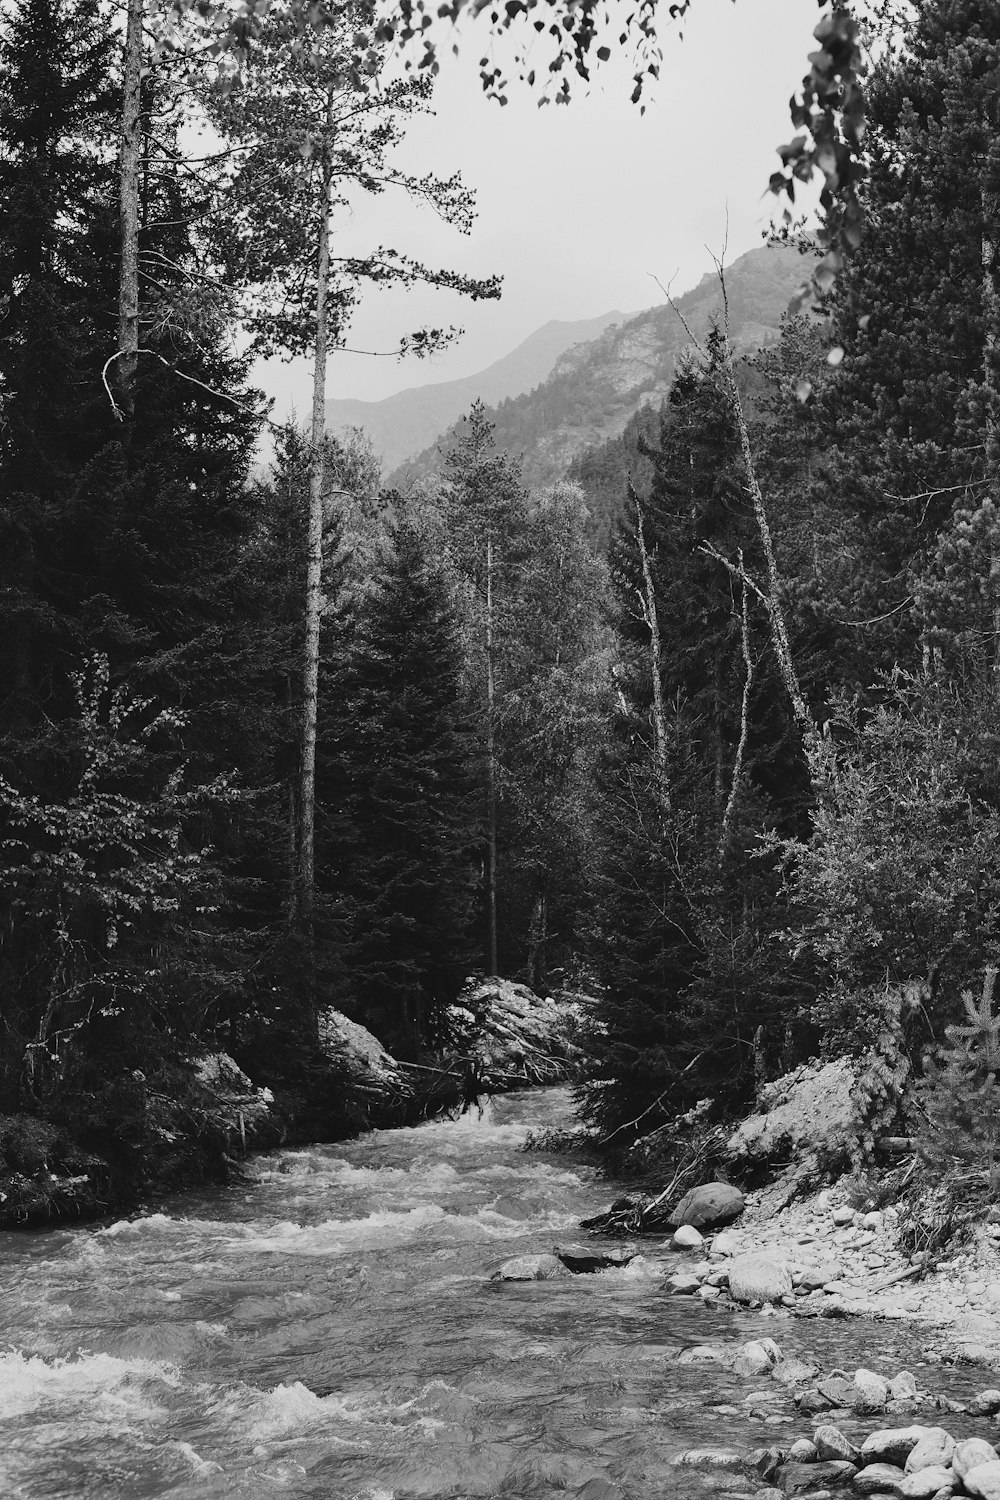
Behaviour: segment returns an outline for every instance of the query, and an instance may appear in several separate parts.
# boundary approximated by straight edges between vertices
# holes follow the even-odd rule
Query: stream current
[[[578,1220],[605,1207],[620,1189],[579,1162],[520,1149],[528,1131],[571,1123],[568,1091],[555,1089],[506,1096],[483,1111],[332,1145],[273,1152],[248,1163],[250,1181],[168,1202],[160,1211],[107,1225],[4,1236],[0,1242],[0,1492],[4,1500],[68,1497],[263,1500],[272,1496],[334,1500],[463,1500],[491,1496],[530,1500],[579,1492],[633,1500],[749,1492],[747,1480],[675,1469],[670,1460],[689,1446],[764,1446],[809,1431],[786,1397],[767,1415],[747,1410],[747,1384],[716,1365],[676,1363],[687,1345],[773,1336],[786,1354],[812,1355],[821,1366],[917,1367],[922,1333],[911,1326],[806,1322],[726,1312],[658,1290],[665,1265],[678,1259],[653,1243],[628,1268],[540,1283],[491,1283],[489,1274],[503,1258],[579,1239]]]

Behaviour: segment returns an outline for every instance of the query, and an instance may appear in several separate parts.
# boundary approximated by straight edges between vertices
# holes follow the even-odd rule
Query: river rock
[[[702,1248],[704,1244],[703,1236],[694,1225],[684,1223],[680,1225],[673,1234],[670,1243],[670,1248],[674,1250],[697,1250]]]
[[[994,1415],[1000,1412],[1000,1390],[991,1388],[978,1393],[970,1404],[970,1411],[976,1415]]]
[[[854,1223],[855,1215],[855,1210],[847,1205],[841,1205],[833,1208],[831,1215],[833,1224],[839,1227],[845,1227]]]
[[[874,1432],[865,1439],[861,1447],[862,1463],[868,1465],[881,1462],[894,1465],[903,1466],[912,1451],[928,1429],[919,1425],[912,1425],[906,1428],[888,1429]]]
[[[781,1472],[781,1484],[786,1495],[801,1495],[825,1489],[845,1489],[850,1486],[859,1471],[852,1463],[840,1461],[804,1464],[787,1462]]]
[[[842,1278],[843,1268],[839,1262],[831,1259],[818,1262],[814,1265],[805,1267],[802,1272],[799,1284],[808,1291],[819,1290],[829,1284],[837,1282]]]
[[[677,1357],[677,1363],[681,1364],[700,1363],[707,1363],[728,1364],[728,1353],[722,1347],[715,1345],[700,1345],[698,1346],[690,1346],[681,1350]]]
[[[819,1456],[816,1444],[808,1438],[800,1438],[793,1443],[788,1451],[788,1460],[792,1462],[813,1464],[818,1461]]]
[[[767,1374],[780,1361],[780,1351],[775,1343],[769,1339],[758,1341],[752,1341],[743,1346],[737,1355],[732,1366],[734,1373],[740,1376],[754,1378]]]
[[[745,1201],[742,1191],[726,1183],[714,1181],[691,1189],[681,1198],[667,1221],[670,1227],[692,1226],[700,1230],[729,1224],[743,1212]]]
[[[893,1401],[904,1401],[911,1400],[916,1397],[917,1391],[915,1377],[908,1371],[900,1371],[890,1382],[890,1396]]]
[[[698,1277],[689,1273],[676,1272],[667,1277],[665,1281],[665,1290],[671,1295],[693,1295],[699,1290],[701,1283]]]
[[[804,1385],[818,1374],[818,1367],[795,1358],[781,1360],[772,1371],[772,1378],[780,1384],[789,1388]]]
[[[876,1495],[886,1493],[897,1494],[899,1485],[905,1480],[904,1471],[897,1466],[883,1463],[875,1463],[860,1470],[853,1482],[854,1489],[859,1493],[865,1495]]]
[[[952,1456],[951,1467],[958,1479],[964,1482],[966,1474],[974,1468],[991,1463],[1000,1462],[1000,1456],[989,1442],[983,1439],[974,1437],[957,1442]]]
[[[968,1494],[980,1500],[1000,1500],[1000,1462],[992,1461],[973,1467],[967,1471],[962,1482]]]
[[[864,1368],[859,1368],[854,1375],[855,1396],[854,1403],[855,1409],[860,1412],[873,1412],[883,1410],[889,1399],[889,1383],[875,1372]]]
[[[954,1438],[944,1429],[939,1427],[925,1428],[919,1440],[907,1456],[904,1467],[908,1474],[932,1467],[949,1467],[955,1446]]]
[[[813,1439],[820,1460],[844,1460],[855,1465],[859,1463],[860,1451],[835,1425],[821,1425],[814,1430]]]
[[[636,1252],[635,1248],[617,1247],[602,1248],[587,1244],[581,1245],[555,1245],[552,1252],[568,1269],[576,1274],[595,1272],[599,1270],[626,1266],[635,1256]]]
[[[572,1274],[557,1256],[550,1254],[527,1254],[505,1260],[492,1274],[491,1279],[505,1281],[536,1281],[568,1277]]]
[[[743,1470],[747,1465],[742,1453],[735,1450],[717,1449],[692,1449],[675,1456],[671,1462],[676,1466],[713,1470]]]
[[[709,1254],[714,1258],[735,1256],[740,1248],[740,1242],[736,1235],[725,1231],[715,1235],[711,1242]]]
[[[955,1480],[951,1468],[939,1465],[931,1465],[904,1476],[896,1491],[901,1500],[934,1500],[942,1495],[951,1495],[955,1487]]]
[[[735,1301],[742,1303],[756,1303],[774,1302],[792,1292],[791,1272],[787,1262],[771,1253],[761,1251],[741,1255],[732,1260],[729,1267],[729,1293]]]

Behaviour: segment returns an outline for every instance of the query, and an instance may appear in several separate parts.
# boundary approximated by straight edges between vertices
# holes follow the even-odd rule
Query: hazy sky
[[[500,357],[549,319],[582,319],[610,311],[637,312],[663,299],[653,277],[686,291],[711,267],[709,250],[722,251],[728,214],[729,259],[758,244],[774,202],[765,192],[778,144],[791,137],[787,103],[805,71],[819,9],[811,0],[696,0],[682,33],[667,35],[663,72],[643,115],[631,104],[628,59],[614,60],[571,105],[538,107],[536,94],[515,85],[504,108],[482,96],[476,64],[484,49],[482,27],[469,26],[458,59],[445,53],[434,99],[435,115],[415,123],[400,154],[409,167],[446,176],[458,169],[477,194],[479,216],[471,237],[464,237],[401,196],[359,200],[351,220],[336,226],[340,244],[352,253],[384,243],[424,260],[475,274],[499,273],[505,280],[501,301],[477,303],[443,292],[370,293],[355,319],[348,342],[363,348],[393,349],[402,333],[421,324],[458,324],[467,330],[459,344],[431,361],[388,359],[334,352],[328,366],[328,396],[379,399],[400,389],[474,373]],[[307,367],[270,362],[257,374],[284,416],[292,404],[303,419],[311,402]]]

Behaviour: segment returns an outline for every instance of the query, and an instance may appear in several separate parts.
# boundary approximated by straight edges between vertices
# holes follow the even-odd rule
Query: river
[[[666,1297],[657,1289],[668,1254],[654,1244],[626,1269],[544,1283],[491,1283],[489,1273],[504,1257],[579,1238],[577,1220],[607,1205],[617,1189],[589,1168],[559,1156],[521,1152],[526,1131],[569,1122],[569,1093],[553,1089],[507,1096],[474,1113],[327,1146],[278,1151],[251,1161],[248,1182],[161,1204],[158,1211],[109,1225],[7,1235],[0,1247],[0,1489],[3,1500],[68,1497],[260,1500],[273,1496],[335,1500],[462,1500],[491,1496],[525,1500],[585,1492],[588,1496],[669,1497],[749,1493],[749,1482],[676,1470],[670,1461],[683,1448],[707,1444],[755,1447],[810,1430],[777,1391],[746,1404],[747,1385],[716,1366],[676,1363],[687,1344],[772,1335],[786,1353],[812,1353],[823,1366],[869,1364],[889,1373],[919,1364],[920,1335],[905,1327],[760,1318]]]

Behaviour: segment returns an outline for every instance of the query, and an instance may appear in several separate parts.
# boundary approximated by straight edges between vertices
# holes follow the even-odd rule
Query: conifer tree
[[[357,640],[348,687],[352,718],[347,728],[341,708],[328,731],[342,762],[352,834],[347,861],[341,858],[349,913],[345,985],[356,1013],[394,1050],[411,1055],[432,1037],[442,1008],[456,998],[471,962],[478,844],[481,836],[476,793],[476,745],[463,688],[463,658],[447,580],[416,529],[404,520],[397,524],[381,581],[360,603]]]

